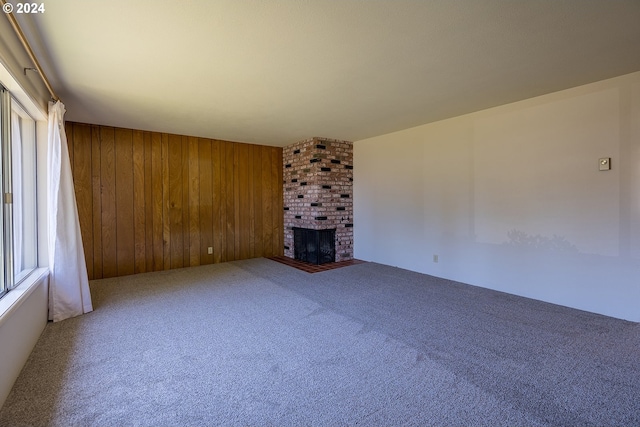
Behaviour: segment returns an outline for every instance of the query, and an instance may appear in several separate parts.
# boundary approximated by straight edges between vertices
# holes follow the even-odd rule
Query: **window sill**
[[[41,280],[48,278],[49,270],[48,268],[37,268],[26,277],[19,286],[9,292],[0,299],[0,327],[13,311],[19,308],[22,304],[35,289]]]

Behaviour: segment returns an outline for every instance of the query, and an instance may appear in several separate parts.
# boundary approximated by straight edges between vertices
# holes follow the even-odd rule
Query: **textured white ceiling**
[[[311,136],[357,140],[640,70],[640,0],[440,0],[436,1],[368,0],[114,0],[108,1],[56,0],[46,2],[46,13],[19,18],[49,78],[67,108],[67,120],[238,141],[283,146]]]

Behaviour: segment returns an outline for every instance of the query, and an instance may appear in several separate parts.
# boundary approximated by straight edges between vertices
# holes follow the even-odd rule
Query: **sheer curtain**
[[[48,199],[49,249],[50,286],[49,291],[49,318],[55,322],[89,312],[93,310],[90,294],[76,201],[64,123],[65,106],[60,102],[49,103],[48,134],[48,166],[49,180]]]

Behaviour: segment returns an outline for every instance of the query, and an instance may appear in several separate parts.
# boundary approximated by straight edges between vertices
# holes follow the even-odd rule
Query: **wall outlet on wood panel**
[[[212,247],[208,247],[207,252],[208,250],[208,254],[213,254],[213,249]]]

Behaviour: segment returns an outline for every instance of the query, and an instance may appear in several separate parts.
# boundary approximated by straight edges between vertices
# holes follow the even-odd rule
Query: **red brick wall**
[[[293,226],[318,230],[336,228],[336,261],[353,259],[353,146],[351,142],[332,139],[314,137],[283,148],[284,212],[284,254],[294,259]]]

